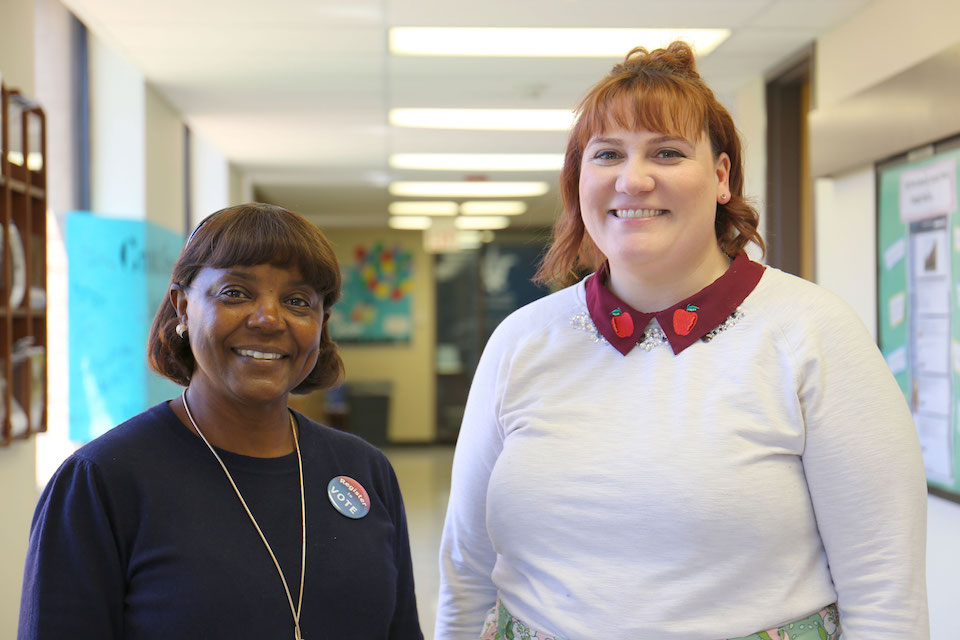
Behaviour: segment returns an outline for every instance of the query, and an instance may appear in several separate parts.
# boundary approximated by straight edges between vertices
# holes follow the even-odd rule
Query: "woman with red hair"
[[[635,49],[586,95],[570,137],[560,184],[565,207],[537,278],[567,287],[512,314],[492,335],[476,372],[457,446],[442,546],[437,640],[512,638],[670,640],[762,639],[819,640],[902,640],[928,637],[924,568],[926,487],[918,440],[905,400],[866,329],[848,306],[818,286],[751,260],[744,251],[751,242],[762,251],[757,212],[744,200],[741,146],[732,119],[698,75],[691,49],[679,41],[662,50]]]

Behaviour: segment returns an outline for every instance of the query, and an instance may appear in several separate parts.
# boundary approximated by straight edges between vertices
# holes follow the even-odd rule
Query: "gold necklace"
[[[272,560],[279,574],[289,603],[295,626],[295,633],[294,640],[303,640],[300,628],[300,620],[303,592],[305,568],[306,539],[305,502],[301,453],[293,416],[290,413],[290,421],[298,462],[301,504],[302,544],[300,582],[299,599],[295,609],[292,598],[286,579],[277,559],[256,520],[246,503],[240,491],[223,461],[201,431],[193,417],[186,399],[186,388],[182,394],[182,401],[187,415],[192,425],[219,463],[251,521],[256,529]]]

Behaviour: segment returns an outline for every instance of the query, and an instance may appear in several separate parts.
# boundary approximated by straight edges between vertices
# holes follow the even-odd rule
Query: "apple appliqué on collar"
[[[612,325],[617,337],[624,338],[631,336],[634,331],[634,325],[632,316],[628,313],[623,313],[619,307],[610,312]]]
[[[673,327],[676,334],[684,336],[689,334],[696,324],[698,317],[697,312],[700,307],[690,304],[684,309],[676,309],[673,315]]]

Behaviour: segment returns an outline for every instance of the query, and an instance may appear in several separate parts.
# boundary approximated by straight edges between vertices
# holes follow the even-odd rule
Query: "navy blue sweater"
[[[43,492],[33,520],[24,580],[18,639],[239,639],[273,640],[294,638],[292,614],[276,568],[218,463],[201,440],[188,431],[164,401],[78,450],[62,465]],[[394,472],[383,454],[361,439],[320,425],[297,413],[306,493],[307,551],[301,627],[305,640],[422,639],[418,621],[404,508]],[[300,499],[296,454],[266,460],[219,451],[278,558],[296,604],[300,575]],[[370,513],[354,520],[336,511],[327,496],[328,481],[341,474],[357,480],[370,496]]]

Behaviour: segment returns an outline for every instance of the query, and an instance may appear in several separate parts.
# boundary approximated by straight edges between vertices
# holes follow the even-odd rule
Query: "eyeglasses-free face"
[[[170,293],[179,317],[188,324],[187,335],[195,361],[195,369],[190,382],[191,393],[213,394],[218,400],[244,404],[281,402],[285,405],[289,392],[308,376],[316,364],[325,312],[322,298],[297,270],[264,264],[250,267],[202,268],[187,288],[175,288]]]
[[[581,213],[585,227],[591,238],[610,263],[612,279],[629,272],[665,282],[684,277],[704,264],[715,262],[721,274],[728,263],[717,242],[714,226],[717,204],[728,194],[729,160],[725,152],[714,158],[707,135],[702,134],[696,141],[642,129],[604,131],[593,137],[585,147],[581,164],[579,187]]]

